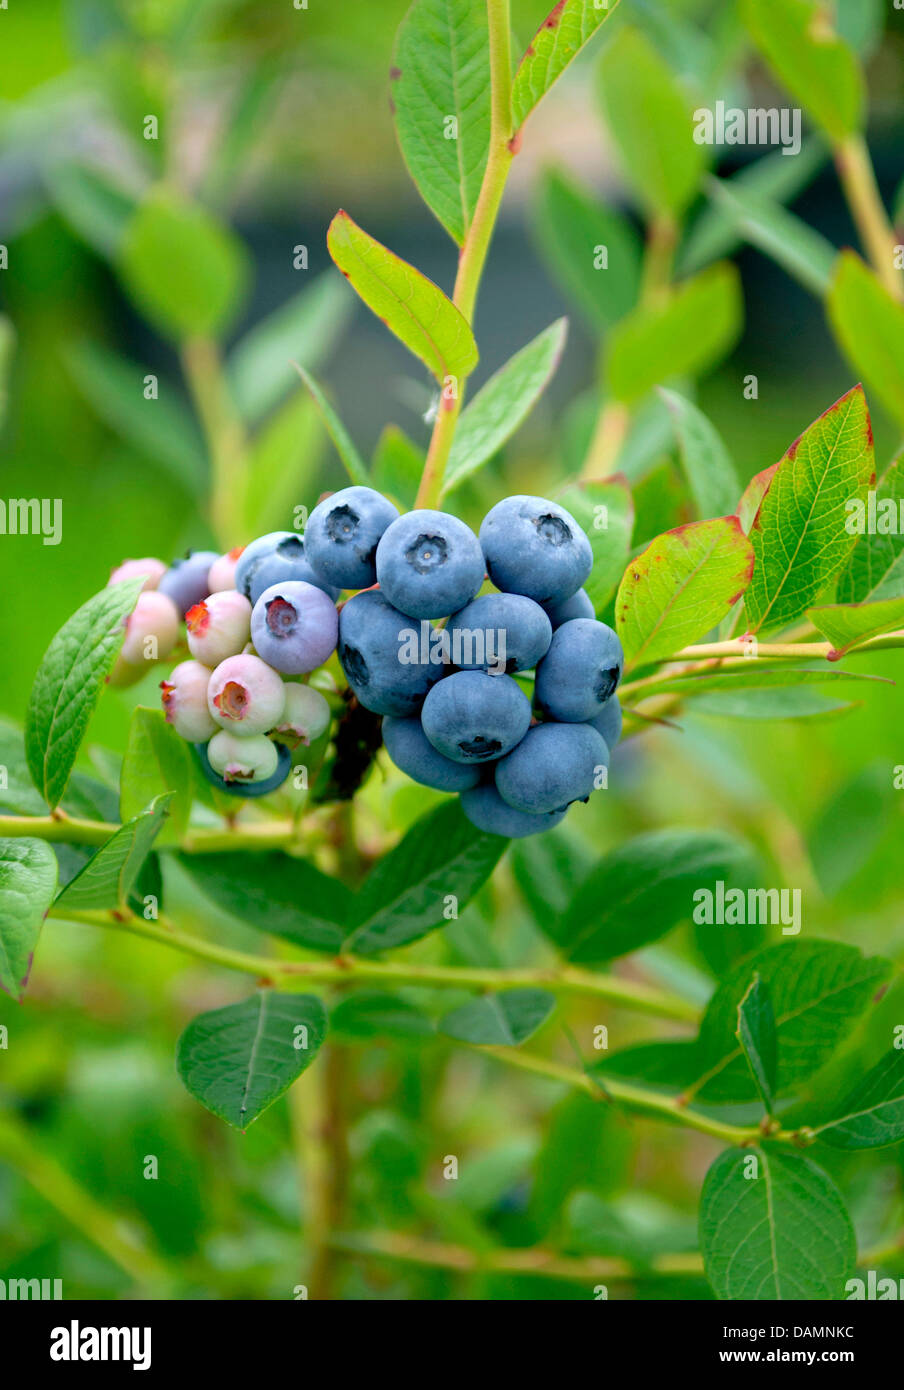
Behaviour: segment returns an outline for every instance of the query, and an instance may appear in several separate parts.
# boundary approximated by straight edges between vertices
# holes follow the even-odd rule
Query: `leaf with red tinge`
[[[780,464],[776,463],[755,475],[746,486],[737,508],[737,512],[742,528],[746,534],[750,533],[763,499]]]
[[[904,597],[900,597],[857,604],[830,605],[809,609],[807,616],[817,629],[834,646],[828,660],[838,660],[850,650],[871,638],[904,628]]]
[[[618,4],[618,0],[599,5],[593,0],[558,0],[538,30],[523,56],[515,75],[512,91],[512,116],[516,131]]]
[[[781,461],[762,500],[750,535],[757,564],[744,602],[749,632],[780,629],[802,617],[847,562],[857,538],[846,527],[849,500],[865,497],[875,478],[873,437],[864,390],[858,385],[836,402],[795,441]]]
[[[26,986],[33,954],[44,919],[56,893],[58,874],[57,860],[50,846],[42,839],[0,839],[0,988],[17,1000],[21,999]]]
[[[441,384],[448,378],[463,379],[472,371],[478,360],[478,352],[473,333],[465,318],[439,287],[360,228],[343,210],[332,219],[327,238],[328,249],[335,263],[370,309],[428,368]]]
[[[750,583],[754,561],[753,550],[735,515],[686,525],[659,536],[627,568],[616,596],[616,627],[623,644],[627,662],[633,666],[661,660],[703,637],[728,614]]]

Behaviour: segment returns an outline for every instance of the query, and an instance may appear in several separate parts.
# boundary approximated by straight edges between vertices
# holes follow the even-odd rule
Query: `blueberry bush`
[[[191,962],[193,1015],[168,1037],[188,1113],[223,1162],[211,1199],[222,1203],[245,1143],[281,1175],[256,1199],[304,1237],[292,1284],[251,1283],[272,1297],[840,1299],[861,1270],[895,1268],[904,1195],[904,1034],[895,953],[864,951],[864,934],[796,905],[842,894],[881,836],[902,769],[874,767],[838,792],[847,833],[804,836],[786,811],[762,806],[753,769],[783,758],[776,727],[862,717],[886,697],[904,635],[900,459],[875,444],[869,404],[898,432],[904,424],[904,251],[878,187],[867,142],[864,68],[882,33],[878,7],[811,0],[745,0],[726,6],[559,0],[527,43],[515,40],[509,0],[414,0],[396,34],[389,78],[395,132],[411,181],[449,238],[450,294],[340,209],[325,234],[334,267],[223,350],[249,274],[247,248],[217,212],[212,186],[190,198],[158,167],[138,189],[83,159],[46,170],[47,197],[113,270],[138,314],[174,348],[192,405],[107,348],[82,337],[67,353],[76,389],[110,427],[192,491],[208,528],[175,559],[109,557],[111,580],[46,639],[22,726],[0,725],[0,986],[24,1013],[42,970],[41,934],[92,929],[91,941],[140,942],[147,1028],[162,955]],[[542,170],[530,195],[535,243],[598,357],[592,384],[558,413],[550,460],[514,469],[509,443],[544,399],[567,342],[564,317],[522,344],[474,391],[478,293],[510,173],[543,126],[545,99],[574,63],[590,79],[627,194],[623,206],[603,202],[558,165]],[[746,481],[699,399],[699,384],[727,362],[743,331],[742,247],[755,247],[817,300],[848,371],[846,390]],[[20,1173],[143,1292],[242,1296],[252,1267],[287,1263],[263,1242],[231,1265],[214,1242],[156,1247],[150,1182],[126,1189],[127,1226],[32,1137],[25,1103],[0,1115],[0,1161]],[[318,374],[352,314],[353,291],[411,355],[432,390],[424,445],[391,424],[365,459]],[[749,116],[743,78],[752,63],[779,116],[803,112],[804,136],[725,174],[705,121]],[[689,736],[677,790],[695,804],[688,824],[676,824],[674,791],[652,823],[629,804],[638,763]],[[833,160],[860,249],[840,249],[788,207]],[[199,1185],[170,1150],[164,1111],[137,1107],[135,1152],[174,1201]],[[541,1141],[481,1136],[497,1094],[540,1115]],[[128,735],[117,750],[88,739],[97,704],[128,700]],[[346,475],[317,490],[304,454],[322,430]],[[755,373],[735,373],[737,411],[769,411]],[[673,1153],[689,1164],[698,1214],[689,1217],[672,1184]],[[294,1150],[301,1173],[301,1217],[285,1194],[279,1155]],[[749,766],[727,753],[722,729],[747,726]],[[86,1008],[105,1011],[102,945]],[[0,1057],[16,1058],[18,1012],[8,1009]]]

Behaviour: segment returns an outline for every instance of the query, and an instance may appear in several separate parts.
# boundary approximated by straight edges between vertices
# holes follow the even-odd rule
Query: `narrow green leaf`
[[[26,721],[26,753],[33,782],[52,809],[60,803],[90,719],[124,637],[124,620],[133,608],[143,581],[134,579],[101,591],[75,612],[52,639],[33,683]]]
[[[426,365],[441,385],[451,378],[458,382],[472,371],[478,360],[477,347],[469,325],[457,308],[435,284],[363,231],[344,211],[339,211],[330,225],[327,238],[328,248],[335,263],[367,305],[405,345],[416,356]]]
[[[853,251],[845,250],[839,256],[826,304],[828,318],[840,347],[856,372],[864,378],[900,427],[904,427],[904,306],[894,299],[875,274]]]
[[[857,708],[856,702],[847,701],[822,691],[810,689],[736,690],[725,684],[701,693],[695,701],[692,712],[718,718],[754,720],[777,720],[833,718]]]
[[[856,506],[850,508],[847,524],[848,529],[860,537],[854,547],[849,564],[839,578],[836,595],[839,602],[848,603],[904,597],[904,455],[900,455],[883,477],[877,491],[868,493],[866,506],[858,499]]]
[[[837,661],[850,650],[871,638],[904,628],[904,596],[898,598],[877,600],[861,604],[831,605],[808,609],[807,616],[815,627],[834,647],[828,658]]]
[[[354,917],[354,897],[340,881],[321,873],[307,860],[274,852],[260,855],[184,854],[179,862],[203,894],[219,907],[249,927],[283,937],[309,949],[338,953],[341,948],[348,922]]]
[[[461,246],[470,227],[480,191],[489,150],[490,130],[490,73],[486,6],[482,0],[415,0],[398,30],[391,72],[395,124],[403,157],[418,191],[453,239]]]
[[[752,529],[764,497],[780,464],[776,463],[755,475],[745,487],[736,511],[745,534],[749,535]]]
[[[510,853],[510,862],[518,888],[537,924],[544,928],[551,918],[556,918],[564,912],[578,883],[589,871],[596,857],[583,842],[570,833],[566,822],[559,828],[527,840],[514,841]]]
[[[257,430],[250,444],[242,485],[243,535],[257,536],[285,527],[286,518],[292,516],[299,499],[314,496],[325,447],[326,437],[320,413],[309,393],[299,384],[298,389],[281,404]]]
[[[755,972],[747,991],[739,1003],[737,1035],[758,1091],[768,1115],[772,1113],[774,1104],[774,1091],[777,1066],[777,1043],[774,1014],[768,989]]]
[[[0,721],[0,765],[6,776],[0,775],[0,811],[7,814],[41,816],[47,813],[46,803],[34,787],[26,758],[23,732],[18,728]]]
[[[839,141],[861,129],[864,114],[864,86],[857,59],[848,46],[833,32],[827,10],[809,0],[743,0],[742,14],[753,39],[781,81],[817,124],[825,130],[832,140]]]
[[[618,0],[604,0],[598,5],[595,0],[558,0],[536,33],[520,62],[515,74],[512,92],[512,117],[516,131],[618,4]]]
[[[445,473],[442,496],[446,495],[489,460],[519,427],[533,407],[557,368],[565,343],[568,321],[562,317],[521,349],[492,376],[461,414]]]
[[[0,987],[15,1000],[20,1001],[27,986],[33,955],[44,919],[56,893],[58,873],[56,857],[48,843],[38,839],[0,839]]]
[[[846,563],[856,541],[846,528],[849,499],[864,498],[875,480],[873,437],[865,396],[859,385],[836,402],[793,443],[780,463],[764,496],[750,534],[756,562],[745,605],[749,631],[756,633],[779,629],[801,618]]]
[[[460,1041],[476,1045],[519,1045],[539,1029],[555,1008],[555,996],[541,989],[524,988],[509,990],[476,998],[445,1015],[439,1022],[440,1031]]]
[[[146,810],[124,823],[94,855],[60,893],[55,903],[62,909],[86,910],[119,908],[126,904],[154,842],[165,822],[172,793],[155,797]]]
[[[815,1131],[821,1140],[835,1148],[852,1150],[882,1147],[904,1139],[904,1051],[894,1046],[859,1082],[838,1108],[837,1117]]]
[[[807,834],[807,849],[821,889],[827,899],[832,900],[850,883],[856,893],[864,872],[869,873],[873,856],[894,822],[897,792],[883,762],[863,766],[822,803],[819,815]],[[862,897],[858,892],[857,903],[862,905]]]
[[[706,190],[711,199],[724,209],[731,224],[743,239],[771,258],[821,300],[826,298],[837,253],[829,241],[800,218],[764,196],[732,186],[731,181],[714,179],[707,180]]]
[[[6,315],[0,314],[0,426],[2,426],[6,416],[8,400],[8,379],[15,348],[16,336],[11,321]]]
[[[193,798],[193,763],[189,746],[166,721],[162,711],[139,706],[133,711],[121,775],[120,800],[120,818],[124,822],[136,817],[157,797],[166,792],[173,794],[168,807],[169,817],[158,838],[161,844],[179,843],[186,828]]]
[[[592,1188],[595,1192],[609,1193],[628,1183],[634,1140],[629,1127],[613,1108],[600,1103],[598,1098],[579,1091],[571,1091],[550,1113],[542,1146],[535,1159],[528,1208],[530,1220],[542,1235],[547,1232],[573,1192],[579,1187]]]
[[[358,1039],[379,1039],[394,1038],[404,1040],[431,1036],[437,1032],[433,1020],[409,1000],[397,994],[366,991],[350,995],[337,1003],[330,1016],[330,1035]]]
[[[721,263],[680,284],[663,303],[639,307],[614,327],[608,343],[606,371],[610,394],[628,405],[643,397],[652,387],[680,376],[699,377],[727,354],[741,333],[743,309],[737,269],[727,263]]]
[[[575,484],[565,490],[557,499],[575,518],[588,536],[593,554],[593,568],[584,586],[597,614],[602,613],[617,589],[629,558],[634,524],[634,503],[626,481],[617,475],[607,481]]]
[[[616,596],[616,626],[629,664],[634,666],[663,659],[699,640],[729,613],[749,585],[754,564],[754,552],[735,515],[686,525],[656,538],[644,552],[629,563]]]
[[[312,1063],[323,1041],[327,1026],[326,1015],[320,1000],[313,996],[262,990],[242,1002],[199,1015],[187,1027],[177,1043],[177,1069],[185,1087],[204,1107],[243,1133]]]
[[[856,1237],[843,1199],[828,1175],[806,1156],[758,1148],[724,1151],[709,1169],[702,1189],[700,1213],[700,1245],[706,1273],[719,1299],[736,1300],[839,1300],[845,1296],[845,1284],[856,1263]]]
[[[44,183],[57,210],[68,225],[86,244],[106,259],[111,260],[117,255],[127,227],[135,208],[135,197],[111,177],[108,171],[70,157],[64,159],[56,158],[48,161],[43,171]]]
[[[676,392],[660,388],[660,394],[672,416],[684,469],[701,517],[705,519],[730,514],[736,505],[740,489],[735,469],[722,438],[707,417],[687,399]]]
[[[394,425],[387,425],[383,431],[378,442],[372,464],[372,485],[382,492],[391,496],[406,509],[413,508],[425,460],[424,451],[410,440],[400,428]]]
[[[314,401],[329,435],[349,476],[354,483],[367,486],[370,482],[366,466],[344,425],[319,384],[304,368],[293,362],[295,368]]]

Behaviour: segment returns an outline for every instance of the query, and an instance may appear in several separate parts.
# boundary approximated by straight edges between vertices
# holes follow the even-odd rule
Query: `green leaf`
[[[815,627],[833,645],[833,650],[829,655],[829,660],[838,660],[852,648],[858,646],[870,638],[901,629],[904,625],[904,597],[878,600],[861,604],[831,605],[809,609],[807,615]]]
[[[457,1040],[477,1045],[506,1045],[517,1046],[536,1032],[548,1018],[555,1007],[555,996],[541,989],[525,988],[508,990],[476,998],[442,1017],[439,1024],[440,1031]]]
[[[694,703],[692,713],[727,719],[782,720],[810,718],[831,718],[856,708],[856,703],[839,699],[827,693],[811,689],[782,689],[753,691],[724,685],[702,692]]]
[[[768,1115],[773,1112],[775,1083],[777,1064],[777,1043],[774,1014],[768,989],[755,972],[748,989],[738,1007],[738,1019],[737,1036],[747,1061],[757,1089]]]
[[[545,928],[566,958],[581,964],[595,964],[615,959],[667,934],[678,923],[689,920],[694,910],[694,891],[707,882],[752,883],[756,863],[746,845],[722,833],[672,829],[641,834],[605,855],[577,885],[570,901],[558,918],[548,921]]]
[[[836,257],[836,251],[829,241],[794,214],[760,194],[745,191],[726,180],[708,179],[705,189],[712,200],[724,210],[734,230],[750,244],[771,258],[821,300],[827,295]]]
[[[28,981],[33,955],[44,919],[52,903],[57,887],[57,861],[52,849],[46,842],[36,839],[0,839],[0,987],[18,1002],[22,998]]]
[[[613,1108],[600,1103],[599,1098],[573,1090],[551,1111],[542,1146],[534,1164],[528,1211],[531,1222],[542,1234],[546,1233],[572,1193],[579,1187],[593,1188],[597,1192],[611,1192],[628,1182],[634,1141],[630,1128]]]
[[[894,1046],[859,1082],[838,1108],[837,1117],[816,1130],[818,1138],[836,1149],[853,1150],[882,1147],[904,1139],[904,1051]]]
[[[694,197],[707,162],[706,148],[693,140],[693,104],[663,58],[640,30],[624,26],[615,34],[602,53],[599,68],[599,90],[605,119],[618,155],[623,175],[649,217],[679,216]]]
[[[557,368],[565,343],[568,321],[562,317],[519,351],[487,381],[460,417],[445,473],[442,495],[446,495],[489,460],[520,426],[542,393]]]
[[[6,416],[8,400],[8,379],[15,348],[16,336],[11,321],[6,315],[0,314],[0,426],[2,426]]]
[[[120,800],[120,818],[124,822],[138,816],[157,797],[166,791],[173,794],[168,807],[169,820],[159,836],[161,844],[179,843],[187,825],[192,803],[194,782],[192,756],[188,745],[166,721],[162,711],[139,706],[133,711],[121,775]]]
[[[664,302],[638,307],[614,328],[609,339],[606,372],[610,394],[628,405],[640,399],[654,386],[683,375],[695,377],[701,375],[726,355],[739,336],[742,324],[742,301],[738,273],[730,263],[721,263],[678,285]]]
[[[558,0],[537,31],[520,62],[515,74],[512,91],[512,114],[515,131],[519,130],[526,119],[617,5],[619,0],[608,0],[598,5],[592,0]]]
[[[330,1016],[330,1031],[332,1036],[341,1036],[356,1039],[377,1039],[394,1038],[403,1040],[432,1036],[436,1030],[434,1022],[423,1011],[406,999],[396,994],[375,991],[356,993],[338,1001]]]
[[[204,1107],[243,1133],[311,1065],[322,1043],[328,1026],[322,1002],[314,996],[262,990],[242,1002],[199,1015],[187,1027],[177,1043],[177,1068],[184,1086]]]
[[[24,736],[22,730],[0,721],[0,768],[4,769],[0,777],[0,811],[7,814],[41,816],[47,813],[47,805],[34,787],[28,767],[25,751]]]
[[[194,496],[201,496],[206,486],[207,466],[203,445],[194,420],[179,395],[168,381],[160,382],[157,399],[144,399],[145,368],[100,345],[83,340],[65,349],[65,360],[75,385],[99,417],[150,462],[163,465],[176,483]]]
[[[823,799],[818,817],[807,835],[807,847],[820,888],[827,899],[832,899],[851,882],[855,892],[864,870],[869,871],[871,858],[893,822],[897,792],[883,762],[860,768],[827,799]]]
[[[327,238],[328,248],[335,263],[367,305],[430,371],[441,385],[451,378],[458,382],[472,371],[478,360],[477,348],[472,331],[462,314],[438,287],[413,267],[395,255],[356,225],[346,212],[339,211],[330,225]]]
[[[763,498],[750,534],[756,562],[753,577],[745,598],[747,625],[751,633],[773,631],[800,619],[845,564],[856,540],[846,529],[848,499],[863,498],[875,480],[872,431],[863,387],[854,387],[818,419],[792,444],[778,467]]]
[[[356,923],[344,943],[345,948],[367,956],[419,938],[449,918],[452,908],[458,913],[486,881],[507,846],[506,840],[479,831],[466,820],[456,800],[444,803],[417,821],[396,847],[372,869],[359,895]]]
[[[528,841],[513,841],[510,861],[517,886],[536,922],[545,928],[547,922],[563,913],[571,898],[575,886],[586,874],[595,861],[595,855],[582,841],[575,838],[564,825]]]
[[[398,30],[391,72],[395,124],[403,157],[418,191],[453,239],[461,246],[469,230],[481,188],[490,143],[490,75],[486,5],[480,0],[415,0]]]
[[[120,908],[126,904],[154,842],[165,822],[172,793],[155,797],[146,810],[124,823],[96,853],[60,893],[55,903],[60,909],[85,910]]]
[[[249,927],[283,937],[309,949],[337,953],[341,948],[348,924],[354,914],[354,897],[341,882],[320,872],[307,860],[275,852],[255,855],[206,854],[188,854],[181,856],[180,863],[202,893],[215,904]]]
[[[720,517],[731,513],[736,504],[740,489],[735,469],[721,436],[703,412],[680,394],[660,388],[660,394],[671,414],[685,472],[700,515],[704,518]]]
[[[627,568],[616,596],[616,626],[629,664],[634,666],[664,659],[698,640],[721,622],[748,587],[754,564],[753,549],[736,516],[687,524],[656,538]]]
[[[257,430],[251,442],[242,483],[242,500],[243,534],[254,536],[284,528],[287,516],[292,516],[300,498],[317,496],[315,489],[324,451],[325,437],[320,414],[309,393],[299,385],[298,389],[283,402]]]
[[[125,286],[140,309],[158,330],[176,340],[197,335],[213,335],[222,331],[235,316],[251,276],[245,248],[229,229],[217,222],[205,208],[159,188],[147,197],[128,224],[120,251],[119,270]]]
[[[597,614],[602,613],[617,589],[629,557],[634,523],[634,506],[632,496],[625,480],[617,475],[606,482],[589,482],[572,485],[559,495],[559,501],[575,518],[587,534],[593,554],[593,568],[584,586]]]
[[[839,602],[848,603],[904,597],[904,527],[900,524],[904,511],[904,454],[889,467],[875,494],[875,522],[861,503],[848,517],[848,527],[859,535],[848,566],[839,577],[836,595]],[[873,500],[873,494],[868,494],[868,503]]]
[[[840,254],[826,304],[828,317],[838,343],[856,372],[865,379],[899,426],[904,427],[904,306],[894,299],[872,270],[866,266],[854,252],[847,250]]]
[[[745,534],[750,534],[760,508],[763,499],[770,486],[780,463],[776,463],[763,470],[754,476],[747,485],[742,495],[736,511]]]
[[[117,255],[135,206],[135,197],[102,169],[70,158],[49,160],[43,171],[44,182],[55,207],[70,228],[91,248],[106,259],[111,260]]]
[[[142,580],[127,581],[101,591],[75,612],[53,638],[34,680],[26,721],[26,751],[32,779],[52,810],[57,806],[63,795],[95,705],[124,638],[124,621],[134,606]]]
[[[350,315],[351,303],[332,274],[321,274],[309,286],[281,305],[246,333],[232,350],[225,366],[232,400],[245,420],[253,424],[261,420],[288,392],[294,381],[293,358],[312,371],[332,350],[345,328]]]
[[[371,485],[366,466],[340,418],[326,396],[321,386],[307,371],[296,363],[292,363],[301,378],[314,401],[320,415],[341,460],[353,482],[365,486]]]
[[[829,1177],[806,1156],[759,1148],[725,1150],[710,1167],[702,1188],[700,1214],[700,1244],[706,1274],[720,1300],[839,1300],[845,1296],[845,1284],[856,1262],[856,1238],[843,1199]]]
[[[372,464],[372,485],[382,492],[391,496],[405,508],[413,508],[425,460],[424,451],[411,441],[401,429],[393,424],[384,428],[377,445]]]
[[[596,201],[575,180],[556,169],[546,168],[538,184],[535,207],[536,229],[541,248],[558,282],[595,332],[605,332],[628,313],[637,302],[640,284],[642,252],[640,237],[632,224],[616,211]]]
[[[756,44],[782,82],[832,140],[839,141],[861,129],[864,113],[863,79],[855,56],[848,47],[832,30],[826,9],[810,0],[743,0],[742,9],[744,20]]]

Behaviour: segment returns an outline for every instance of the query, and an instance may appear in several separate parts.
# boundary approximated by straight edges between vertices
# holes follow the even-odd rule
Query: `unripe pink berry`
[[[211,674],[210,669],[195,660],[188,660],[177,665],[166,679],[160,682],[161,698],[166,720],[180,736],[191,742],[202,743],[211,738],[218,728],[208,709],[207,695]]]
[[[290,748],[295,748],[301,743],[309,745],[329,727],[331,715],[329,705],[323,695],[308,685],[287,683],[285,687],[286,705],[282,718],[272,732]]]
[[[211,766],[226,782],[264,782],[275,773],[278,765],[278,755],[275,745],[263,735],[238,738],[234,732],[220,730],[211,739],[207,747],[208,758]]]
[[[143,591],[156,590],[160,580],[167,569],[166,563],[155,558],[135,559],[126,560],[112,571],[107,586],[109,587],[118,583],[144,576]]]
[[[213,671],[208,688],[208,708],[213,719],[222,727],[244,737],[265,733],[280,721],[285,707],[285,688],[280,675],[259,658],[249,653],[227,658]]]
[[[110,683],[116,686],[128,686],[142,677],[153,663],[166,658],[179,640],[180,630],[179,614],[172,600],[153,590],[140,592],[133,610],[124,621],[126,635],[110,678]]]
[[[231,656],[239,654],[250,638],[250,623],[252,608],[248,599],[234,590],[213,593],[186,612],[187,639],[189,650],[194,658],[212,668]]]
[[[211,593],[235,589],[235,574],[237,562],[245,547],[240,546],[219,557],[211,566],[208,576],[208,582]]]

